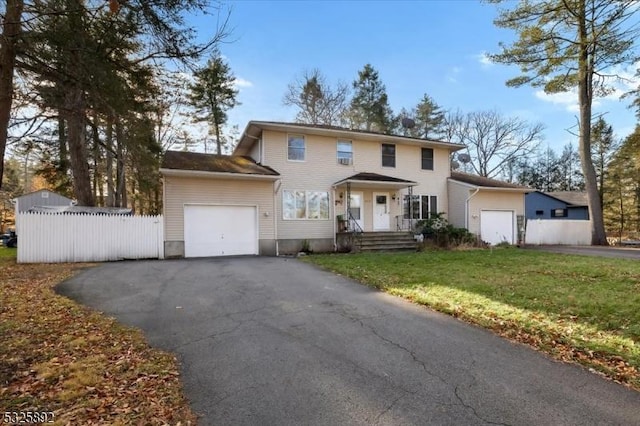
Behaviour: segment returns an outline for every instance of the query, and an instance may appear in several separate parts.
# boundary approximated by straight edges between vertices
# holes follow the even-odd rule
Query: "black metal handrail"
[[[357,240],[358,248],[361,249],[362,245],[362,235],[364,231],[360,225],[359,225],[349,209],[347,209],[348,225],[348,229],[351,233],[355,240]]]

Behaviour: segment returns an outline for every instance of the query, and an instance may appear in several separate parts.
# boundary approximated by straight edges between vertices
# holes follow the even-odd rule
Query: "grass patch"
[[[534,251],[507,248],[490,250],[448,251],[431,251],[416,253],[337,255],[314,255],[306,260],[369,285],[490,329],[513,340],[528,344],[561,360],[577,362],[604,374],[612,379],[640,390],[640,264],[632,260],[563,255]]]
[[[12,255],[7,254],[10,249],[1,248],[0,253],[0,335],[4,337],[0,349],[0,407],[8,411],[54,411],[56,424],[149,424],[196,424],[196,419],[183,395],[175,358],[169,354],[149,347],[140,331],[120,325],[114,319],[103,316],[54,293],[53,286],[72,275],[79,266],[66,264],[27,265],[15,263],[15,249]]]
[[[9,248],[2,246],[0,246],[0,260],[9,260],[13,259],[14,261],[17,257],[17,248]]]

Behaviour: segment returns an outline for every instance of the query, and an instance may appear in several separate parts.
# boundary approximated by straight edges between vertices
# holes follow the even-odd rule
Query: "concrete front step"
[[[376,232],[374,233],[365,233],[361,234],[360,243],[360,251],[405,251],[416,250],[417,245],[412,235],[406,232]]]

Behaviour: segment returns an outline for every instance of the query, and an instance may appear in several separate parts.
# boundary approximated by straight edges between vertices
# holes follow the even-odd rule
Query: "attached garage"
[[[519,223],[524,229],[525,194],[534,190],[529,188],[484,177],[457,172],[452,172],[448,182],[449,211],[448,216],[449,222],[455,226],[467,228],[470,232],[477,235],[484,241],[492,245],[503,243],[516,244],[523,242],[523,235],[519,231]]]
[[[480,236],[482,240],[492,245],[495,245],[504,242],[511,244],[514,242],[514,230],[515,226],[514,217],[515,216],[514,211],[490,210],[482,210],[480,216]]]
[[[165,235],[165,257],[206,257],[240,255],[278,255],[278,248],[276,237],[276,210],[275,200],[280,176],[274,169],[258,164],[249,157],[218,155],[186,152],[168,151],[165,155],[161,169],[163,180],[163,203]]]
[[[184,205],[184,237],[185,257],[198,257],[244,255],[255,255],[259,254],[258,243],[257,207],[253,206],[205,205]]]

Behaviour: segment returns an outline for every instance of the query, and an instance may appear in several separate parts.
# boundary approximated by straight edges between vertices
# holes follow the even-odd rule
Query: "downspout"
[[[337,252],[337,238],[336,234],[337,230],[336,225],[337,218],[336,211],[336,194],[335,187],[336,186],[332,187],[333,209],[333,216],[332,214],[333,222],[333,238],[334,252]]]
[[[468,231],[469,229],[469,203],[472,198],[480,191],[480,187],[476,188],[475,192],[473,193],[466,199],[465,204],[465,227]]]
[[[273,205],[273,209],[274,231],[274,238],[275,242],[276,256],[279,256],[278,228],[277,225],[278,221],[277,198],[277,194],[280,188],[281,184],[281,179],[277,179],[279,180],[274,181]]]

